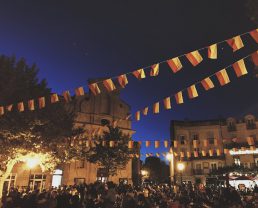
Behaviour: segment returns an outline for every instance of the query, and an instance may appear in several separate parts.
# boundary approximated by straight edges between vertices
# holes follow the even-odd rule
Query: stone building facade
[[[176,155],[175,160],[175,174],[179,176],[182,175],[182,180],[187,181],[195,182],[198,180],[206,184],[207,179],[211,173],[221,167],[236,165],[241,165],[247,168],[251,168],[258,165],[258,150],[255,146],[258,144],[256,139],[258,136],[258,120],[252,115],[248,115],[241,119],[230,118],[226,119],[195,121],[171,121],[171,125],[170,129],[171,133],[171,140],[174,147],[173,150]],[[179,162],[183,163],[185,168],[181,172],[177,169],[177,165]],[[177,180],[180,180],[178,176]]]

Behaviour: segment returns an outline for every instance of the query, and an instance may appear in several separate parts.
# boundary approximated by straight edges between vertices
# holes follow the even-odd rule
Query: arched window
[[[227,121],[227,125],[228,131],[236,131],[236,120],[235,119],[231,117],[232,118],[228,118]]]
[[[252,115],[247,115],[245,118],[246,128],[249,129],[255,129],[256,127],[255,121],[255,117]]]

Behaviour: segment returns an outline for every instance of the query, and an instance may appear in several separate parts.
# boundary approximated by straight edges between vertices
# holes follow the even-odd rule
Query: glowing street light
[[[166,154],[166,158],[169,162],[170,172],[170,179],[172,185],[174,181],[174,174],[175,176],[174,171],[174,157],[173,150],[174,149],[170,148],[169,153]]]
[[[144,170],[141,170],[141,175],[143,176],[147,176],[148,175],[148,171]]]
[[[184,163],[180,162],[178,162],[177,165],[177,169],[179,170],[181,179],[181,186],[183,182],[182,179],[182,173],[185,168],[185,167]]]
[[[40,163],[39,158],[35,157],[33,158],[28,158],[26,162],[29,169],[32,169]]]

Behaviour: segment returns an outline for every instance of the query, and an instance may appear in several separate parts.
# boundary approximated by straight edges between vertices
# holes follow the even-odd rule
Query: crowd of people
[[[53,188],[40,192],[36,190],[31,191],[27,190],[21,190],[17,188],[12,188],[9,192],[4,194],[2,198],[2,207],[5,208],[186,208],[190,207],[197,208],[239,208],[247,208],[258,207],[258,187],[254,187],[251,189],[237,190],[232,187],[227,188],[215,186],[205,187],[202,185],[183,184],[182,186],[170,186],[166,184],[160,185],[154,185],[146,184],[142,186],[134,186],[123,184],[116,185],[111,182],[105,184],[97,182],[93,184],[84,184],[73,186],[64,186],[57,188]]]

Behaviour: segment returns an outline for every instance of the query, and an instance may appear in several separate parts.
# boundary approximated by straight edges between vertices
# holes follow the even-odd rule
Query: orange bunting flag
[[[164,142],[164,147],[167,148],[168,148],[169,143],[166,139]]]
[[[208,58],[213,59],[217,59],[217,44],[212,44],[214,45],[210,45],[208,48]]]
[[[9,112],[12,111],[13,105],[14,104],[9,104],[11,105],[6,106],[6,110]]]
[[[38,99],[39,105],[39,109],[45,108],[45,97],[41,97]]]
[[[198,156],[198,151],[194,151],[194,157],[197,158]]]
[[[256,42],[257,44],[258,42],[258,29],[256,29],[252,31],[251,30],[250,34],[252,37]]]
[[[121,75],[118,77],[118,81],[121,87],[124,88],[126,88],[124,87],[128,84],[128,80],[126,74],[122,74],[124,75]]]
[[[252,137],[247,137],[248,146],[249,144],[250,146],[254,145],[255,141],[254,143],[254,138]]]
[[[113,79],[107,79],[103,81],[103,83],[108,92],[110,92],[116,89],[116,88],[112,80]]]
[[[216,74],[217,77],[221,86],[223,86],[229,83],[230,81],[226,70],[224,69],[223,69],[218,72]]]
[[[91,83],[93,84],[89,84],[88,86],[91,91],[95,96],[101,93],[100,89],[99,88],[97,83]]]
[[[193,66],[197,66],[201,61],[202,63],[203,58],[202,57],[198,51],[198,50],[191,52],[187,54],[186,55],[187,59],[190,61]]]
[[[191,154],[188,150],[187,153],[187,158],[191,158]]]
[[[0,106],[0,115],[4,115],[4,107],[2,106]]]
[[[114,147],[115,143],[114,141],[110,141],[109,144],[110,147]]]
[[[144,116],[145,114],[145,117],[148,113],[148,107],[145,107],[142,112]]]
[[[55,93],[56,94],[52,94],[51,97],[51,103],[55,103],[59,101],[59,98],[57,94]]]
[[[191,85],[191,86],[187,88],[189,98],[192,99],[198,97],[198,93],[196,89],[195,85]]]
[[[203,142],[204,147],[207,147],[208,145],[208,140],[206,139],[204,139]]]
[[[171,102],[170,97],[166,97],[163,101],[164,105],[164,108],[167,110],[171,109]]]
[[[180,157],[184,158],[183,157],[185,156],[184,153],[185,152],[180,152]]]
[[[224,149],[224,154],[228,154],[229,153],[229,149],[225,148]]]
[[[180,60],[177,56],[176,58],[174,58],[167,60],[167,63],[173,72],[175,73],[181,70],[182,69],[182,65]]]
[[[76,96],[82,96],[86,93],[84,93],[84,88],[83,87],[79,87],[75,89],[75,92]]]
[[[251,55],[251,57],[253,62],[255,66],[258,66],[258,51],[257,51],[255,52]]]
[[[153,108],[153,112],[154,114],[158,114],[159,112],[159,102],[155,102],[157,103],[154,103]]]
[[[64,91],[63,94],[63,96],[65,100],[67,103],[71,101],[71,96],[69,91]]]
[[[183,99],[182,91],[179,92],[175,94],[176,103],[178,104],[182,104],[184,102]]]
[[[222,150],[218,149],[216,151],[217,156],[221,156],[221,151]]]
[[[135,117],[136,121],[139,121],[140,119],[140,111],[138,111],[135,113]]]
[[[198,140],[194,139],[193,142],[193,147],[196,148],[198,147]]]
[[[206,78],[201,81],[201,83],[202,85],[206,91],[210,89],[214,88],[214,85],[212,81],[209,77]]]
[[[206,157],[206,151],[202,150],[202,156],[205,157]]]
[[[131,149],[133,148],[133,141],[128,141],[128,148]]]
[[[178,141],[174,140],[173,145],[174,143],[174,148],[177,148],[178,146]]]
[[[242,59],[238,61],[233,64],[233,67],[235,72],[237,76],[238,77],[242,76],[248,73],[243,59]]]
[[[160,142],[159,141],[155,141],[154,144],[155,148],[159,148],[160,144]]]
[[[210,149],[209,151],[209,155],[212,156],[213,156],[213,150]]]
[[[17,105],[18,109],[19,112],[23,112],[24,110],[24,103],[23,102],[19,102]]]
[[[141,69],[140,69],[133,71],[133,75],[139,80],[146,78],[145,73],[143,68]]]
[[[28,101],[28,108],[30,111],[34,111],[35,109],[35,103],[33,99],[32,99]]]
[[[240,36],[237,36],[231,39],[227,40],[227,43],[233,48],[233,52],[234,52],[242,48],[243,46],[244,48],[244,45]]]
[[[150,141],[146,141],[146,143],[145,141],[146,147],[150,147]]]
[[[151,66],[150,76],[158,76],[159,72],[159,64],[155,64]]]

